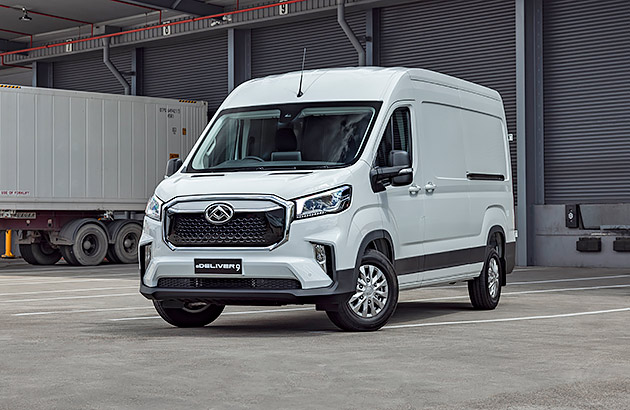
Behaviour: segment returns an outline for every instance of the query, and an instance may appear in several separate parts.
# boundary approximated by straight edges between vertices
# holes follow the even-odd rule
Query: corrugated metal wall
[[[626,0],[545,0],[543,12],[543,46],[545,173],[545,201],[550,204],[572,203],[603,203],[630,202],[630,3]]]
[[[102,52],[95,52],[79,55],[72,59],[53,62],[53,84],[54,88],[82,91],[110,93],[117,94],[123,94],[124,90],[122,86],[105,65],[102,60],[103,59]],[[119,71],[131,71],[132,50],[111,49],[110,56],[111,60]],[[129,77],[126,77],[129,83]]]
[[[0,84],[7,84],[16,85],[31,86],[32,84],[33,75],[32,70],[26,69],[8,69],[0,71]]]
[[[227,44],[227,35],[224,31],[222,35],[193,40],[184,40],[178,43],[168,45],[148,47],[144,49],[144,95],[158,97],[181,99],[201,100],[209,102],[209,111],[215,111],[227,95],[228,91]]]
[[[500,92],[504,101],[508,126],[508,132],[516,134],[516,57],[515,34],[515,0],[426,0],[392,7],[384,7],[381,12],[381,66],[402,66],[424,68],[455,76],[493,88]],[[516,141],[511,146],[511,156],[514,181],[514,191],[516,195]]]
[[[298,21],[286,24],[252,29],[252,78],[292,71],[301,70],[303,48],[307,47],[306,69],[353,66],[358,65],[358,54],[338,24],[336,14],[327,17],[304,21]],[[347,21],[357,36],[365,37],[365,12],[347,13]]]

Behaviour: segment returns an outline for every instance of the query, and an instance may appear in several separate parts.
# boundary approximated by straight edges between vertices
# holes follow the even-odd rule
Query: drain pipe
[[[362,46],[360,42],[357,38],[348,24],[345,18],[345,0],[337,0],[337,11],[338,9],[337,19],[339,24],[350,41],[354,47],[357,51],[358,55],[358,66],[366,66],[366,53]]]
[[[103,62],[121,84],[123,86],[125,95],[130,95],[130,86],[129,84],[117,68],[113,64],[110,59],[109,50],[110,38],[106,37],[108,38],[103,38]]]

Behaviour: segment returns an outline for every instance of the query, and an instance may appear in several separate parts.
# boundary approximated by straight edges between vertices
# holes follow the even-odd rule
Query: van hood
[[[352,172],[348,167],[343,169],[318,170],[258,171],[250,171],[200,174],[178,173],[162,181],[156,189],[155,193],[162,201],[167,202],[177,197],[208,195],[235,195],[244,194],[275,195],[286,200],[290,200],[336,187],[347,183]]]

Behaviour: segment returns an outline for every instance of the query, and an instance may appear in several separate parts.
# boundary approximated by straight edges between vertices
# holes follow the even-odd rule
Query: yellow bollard
[[[7,230],[5,236],[5,253],[0,257],[5,258],[15,258],[11,251],[12,247],[12,234],[11,236],[12,231],[11,230]]]

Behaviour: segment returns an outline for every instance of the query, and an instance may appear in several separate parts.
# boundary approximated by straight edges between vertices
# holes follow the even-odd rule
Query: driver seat
[[[275,141],[276,149],[277,151],[271,153],[271,161],[302,161],[301,151],[297,151],[297,138],[294,132],[291,128],[280,128],[276,133]]]

